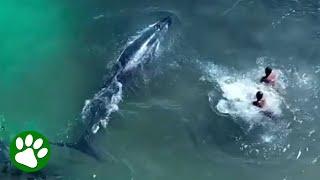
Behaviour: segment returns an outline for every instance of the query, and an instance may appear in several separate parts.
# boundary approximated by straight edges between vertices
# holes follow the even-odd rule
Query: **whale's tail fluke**
[[[64,147],[74,149],[83,153],[87,155],[92,157],[98,161],[106,161],[107,159],[107,154],[104,152],[100,150],[100,148],[93,144],[89,137],[83,135],[78,141],[73,143],[61,142],[51,142],[50,144],[60,147]]]

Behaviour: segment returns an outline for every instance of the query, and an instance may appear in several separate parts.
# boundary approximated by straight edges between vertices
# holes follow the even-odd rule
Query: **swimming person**
[[[266,102],[264,98],[263,97],[263,93],[260,91],[259,90],[256,94],[256,101],[252,102],[253,105],[257,107],[262,108],[265,106]]]
[[[265,109],[266,103],[266,101],[262,92],[260,91],[259,90],[256,94],[256,96],[257,100],[252,103],[255,106],[261,109],[262,109],[261,112],[261,113],[267,117],[272,118],[270,119],[275,119],[274,113],[272,111]]]
[[[276,74],[277,73],[273,72],[272,68],[268,67],[266,67],[265,70],[265,76],[261,78],[260,82],[263,83],[274,86],[276,81]]]

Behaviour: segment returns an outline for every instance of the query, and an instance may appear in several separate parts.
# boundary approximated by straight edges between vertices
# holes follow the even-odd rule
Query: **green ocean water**
[[[13,133],[30,128],[35,128],[45,132],[53,132],[58,130],[62,127],[57,122],[62,122],[73,117],[72,112],[76,113],[76,104],[79,94],[83,93],[81,86],[85,84],[85,69],[80,65],[86,63],[81,56],[82,53],[75,53],[81,48],[75,25],[77,21],[69,5],[60,2],[42,1],[34,1],[30,2],[26,1],[6,1],[1,3],[1,21],[2,26],[1,35],[1,100],[1,109],[6,119],[10,119],[8,125]]]
[[[41,132],[54,142],[64,138],[77,138],[68,133],[73,124],[77,124],[81,110],[86,99],[90,99],[102,86],[104,76],[109,76],[108,71],[117,59],[129,39],[142,29],[169,14],[175,16],[169,42],[163,43],[161,47],[164,51],[152,65],[154,72],[146,72],[147,80],[142,82],[140,77],[132,77],[139,82],[137,86],[124,92],[119,112],[112,114],[110,125],[97,139],[98,147],[109,154],[107,162],[100,162],[79,152],[73,150],[54,148],[52,162],[48,168],[51,173],[61,175],[62,179],[95,179],[144,180],[217,179],[221,180],[246,179],[313,180],[319,177],[319,121],[320,115],[318,110],[320,91],[319,67],[320,47],[320,1],[310,1],[216,0],[182,1],[172,0],[159,1],[155,0],[141,1],[51,1],[47,0],[19,1],[3,0],[0,4],[0,118],[6,132],[1,136],[12,137],[23,130],[35,130]],[[283,110],[284,121],[292,123],[289,135],[277,142],[254,147],[251,140],[257,138],[254,134],[248,133],[237,123],[240,118],[221,114],[215,109],[216,101],[222,98],[222,93],[216,89],[217,83],[200,80],[207,73],[203,71],[203,64],[216,64],[219,69],[230,72],[239,77],[252,70],[259,70],[267,64],[284,71],[287,92],[282,95],[292,106],[293,113]],[[208,100],[209,92],[214,93],[215,100],[212,106]],[[19,178],[0,173],[0,179],[10,179]],[[262,153],[258,155],[250,153],[257,150]],[[294,117],[303,122],[295,124]],[[56,179],[53,175],[47,179]]]

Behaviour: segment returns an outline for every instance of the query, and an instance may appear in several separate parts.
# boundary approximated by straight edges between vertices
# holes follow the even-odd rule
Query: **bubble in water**
[[[296,159],[299,159],[301,155],[302,154],[301,149],[300,149],[297,155]]]
[[[262,135],[263,142],[270,143],[274,140],[274,136],[264,135],[263,137]]]

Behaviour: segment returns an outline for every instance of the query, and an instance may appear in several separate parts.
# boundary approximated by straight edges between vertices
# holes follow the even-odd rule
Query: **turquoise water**
[[[112,114],[109,126],[97,136],[95,144],[103,151],[108,152],[108,159],[104,162],[100,162],[77,151],[55,147],[52,160],[47,170],[49,179],[55,179],[57,174],[63,179],[222,179],[274,179],[285,180],[316,179],[319,175],[319,113],[320,35],[320,1],[249,1],[245,0],[195,1],[97,1],[46,1],[5,1],[0,4],[0,21],[2,25],[0,39],[0,114],[5,131],[1,137],[11,138],[20,131],[32,129],[39,131],[53,141],[66,140],[71,141],[77,138],[76,127],[84,102],[100,90],[104,76],[110,76],[109,72],[129,39],[148,26],[164,16],[171,15],[175,17],[168,36],[160,46],[160,54],[155,61],[150,62],[145,70],[133,78],[134,84],[123,92],[123,100],[119,105],[120,110]],[[249,89],[256,86],[255,82],[263,73],[263,67],[270,65],[281,72],[281,82],[284,87],[275,92],[280,101],[280,116],[274,124],[246,113],[245,107],[231,114],[231,108],[219,109],[217,105],[231,89],[223,89],[221,78],[228,77]],[[248,90],[239,88],[231,91],[235,94],[244,94]],[[0,174],[1,179],[13,179],[10,175]]]

